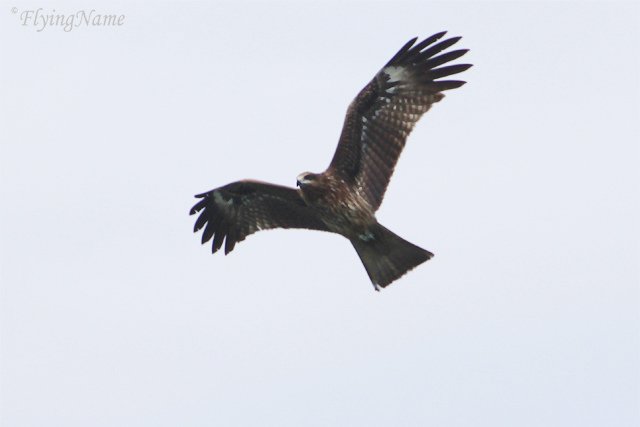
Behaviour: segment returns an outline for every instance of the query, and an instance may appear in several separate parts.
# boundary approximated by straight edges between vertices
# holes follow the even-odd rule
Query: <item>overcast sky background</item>
[[[639,259],[640,24],[638,3],[325,3],[320,5],[186,2],[2,2],[0,9],[0,178],[1,383],[0,424],[8,426],[328,426],[636,426],[640,424]],[[310,231],[270,231],[251,236],[226,257],[201,246],[188,213],[196,194],[245,177],[294,186],[298,172],[324,170],[333,154],[348,103],[400,46],[414,35],[425,37],[443,29],[464,37],[458,46],[472,50],[463,60],[476,64],[463,77],[469,84],[450,93],[424,117],[410,137],[378,217],[385,226],[437,256],[377,294],[351,245],[340,236]],[[124,25],[116,28],[80,27],[70,31],[21,25],[12,7],[70,14],[80,10],[125,14]]]

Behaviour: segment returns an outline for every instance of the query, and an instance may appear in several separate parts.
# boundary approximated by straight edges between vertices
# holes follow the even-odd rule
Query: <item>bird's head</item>
[[[318,175],[310,172],[306,172],[299,174],[297,177],[297,181],[296,185],[299,187],[308,186],[306,185],[311,185],[317,181]]]

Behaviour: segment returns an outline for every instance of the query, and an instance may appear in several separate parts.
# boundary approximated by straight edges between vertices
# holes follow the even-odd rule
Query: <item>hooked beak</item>
[[[299,187],[301,186],[301,182],[298,180],[296,180],[296,186]]]

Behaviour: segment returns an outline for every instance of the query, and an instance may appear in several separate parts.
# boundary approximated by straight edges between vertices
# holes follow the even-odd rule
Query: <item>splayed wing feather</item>
[[[404,45],[357,96],[348,109],[339,143],[329,169],[351,184],[364,197],[374,210],[380,206],[393,171],[407,139],[415,124],[433,103],[440,101],[444,96],[441,92],[462,86],[466,82],[457,80],[436,80],[465,71],[470,64],[443,65],[464,55],[468,50],[462,49],[439,54],[459,41],[460,36],[438,42],[446,32],[440,32],[416,44],[417,38],[412,39]]]
[[[261,230],[277,228],[300,228],[326,231],[326,227],[313,209],[308,207],[295,189],[261,182],[245,180],[232,183],[227,185],[196,196],[201,199],[191,208],[190,215],[199,214],[194,226],[194,233],[204,228],[202,236],[202,244],[206,243],[213,237],[212,249],[214,253],[225,246],[225,254],[231,252],[237,243],[243,240],[249,235]]]

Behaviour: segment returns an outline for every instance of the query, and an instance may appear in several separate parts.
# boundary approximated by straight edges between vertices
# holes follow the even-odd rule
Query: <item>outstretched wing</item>
[[[190,211],[190,215],[201,212],[194,226],[194,233],[203,228],[202,241],[203,245],[213,237],[212,252],[219,250],[226,238],[225,249],[225,254],[231,252],[237,242],[244,240],[247,236],[260,230],[279,228],[302,228],[327,231],[325,225],[317,216],[315,211],[308,207],[295,189],[255,181],[243,180],[194,196],[201,199]]]
[[[440,66],[465,55],[466,49],[456,50],[438,55],[442,51],[455,44],[461,37],[455,37],[436,43],[446,32],[440,32],[416,44],[417,37],[407,42],[358,95],[349,106],[338,146],[329,169],[353,185],[375,210],[380,206],[393,171],[408,136],[415,124],[434,102],[440,101],[444,96],[441,91],[457,88],[463,85],[464,81],[438,79],[465,71],[471,64]]]

